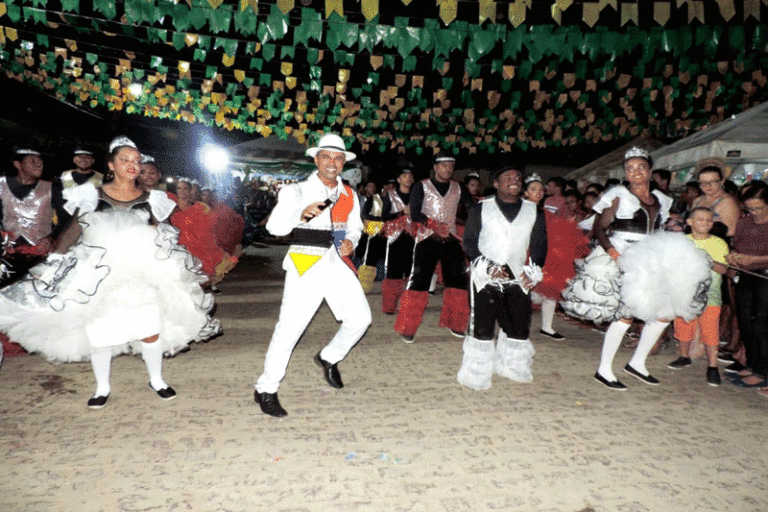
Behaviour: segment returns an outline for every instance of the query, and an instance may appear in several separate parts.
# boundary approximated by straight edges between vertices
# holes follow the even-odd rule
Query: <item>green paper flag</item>
[[[114,19],[116,16],[116,6],[114,0],[93,0],[93,6],[94,10],[100,12],[108,19]]]
[[[187,31],[191,24],[190,19],[190,8],[183,4],[180,4],[173,6],[172,23],[176,30],[183,32]]]
[[[215,33],[226,32],[229,30],[232,19],[232,11],[228,9],[217,9],[213,10],[208,10],[208,20],[211,31]]]
[[[199,30],[208,22],[208,15],[209,9],[206,8],[193,6],[189,8],[188,22],[197,30]]]

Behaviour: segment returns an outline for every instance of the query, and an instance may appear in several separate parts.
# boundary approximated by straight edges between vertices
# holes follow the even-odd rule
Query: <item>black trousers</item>
[[[413,237],[407,233],[404,232],[387,247],[387,260],[386,279],[401,279],[406,278],[410,275],[412,266],[414,245],[415,242]]]
[[[375,266],[380,260],[384,258],[386,247],[386,239],[380,235],[376,235],[372,237],[364,233],[361,237],[355,252],[356,257],[361,260],[361,265]]]
[[[408,290],[419,291],[428,291],[430,283],[438,261],[441,263],[443,282],[446,287],[466,290],[468,282],[463,249],[459,240],[451,236],[445,239],[433,235],[415,245],[413,268],[407,287]]]
[[[746,352],[747,366],[756,374],[764,377],[768,376],[768,280],[753,276],[742,274],[736,287],[737,312],[742,341]]]
[[[529,339],[532,310],[531,295],[524,293],[520,285],[505,285],[501,291],[495,287],[487,286],[478,292],[472,291],[469,325],[469,335],[479,340],[493,340],[495,331],[495,325],[497,321],[500,327],[509,338],[520,340]]]

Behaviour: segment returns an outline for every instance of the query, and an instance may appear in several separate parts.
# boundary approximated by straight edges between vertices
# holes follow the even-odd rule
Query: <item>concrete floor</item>
[[[591,380],[599,357],[602,335],[557,317],[555,325],[568,339],[556,342],[535,334],[534,382],[522,385],[496,377],[490,390],[479,392],[460,387],[454,380],[461,361],[461,341],[437,326],[441,294],[434,295],[415,343],[407,346],[392,331],[393,317],[381,315],[379,294],[368,295],[374,315],[373,326],[340,367],[345,389],[329,389],[311,358],[338,328],[329,310],[323,305],[296,349],[279,395],[290,416],[280,420],[263,415],[253,400],[253,385],[259,374],[281,301],[282,273],[279,267],[285,247],[258,248],[229,276],[216,300],[226,335],[165,362],[165,379],[180,393],[176,400],[163,402],[148,388],[145,367],[138,357],[122,356],[113,361],[112,395],[106,408],[94,412],[84,406],[95,387],[89,364],[51,365],[37,355],[7,358],[0,374],[0,447],[4,465],[0,482],[0,511],[195,511],[499,511],[604,512],[714,511],[765,512],[768,508],[768,400],[727,383],[716,389],[705,385],[703,361],[677,372],[665,366],[676,357],[671,349],[649,359],[649,369],[663,384],[653,388],[626,376],[627,392],[614,392]],[[622,348],[615,361],[616,372],[629,360],[630,350]],[[539,315],[534,315],[532,332],[538,333]]]

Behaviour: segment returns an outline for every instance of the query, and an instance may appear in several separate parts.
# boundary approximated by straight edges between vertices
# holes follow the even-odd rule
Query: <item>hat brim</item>
[[[307,149],[305,154],[311,158],[315,158],[317,154],[321,151],[327,151],[341,153],[345,154],[345,161],[348,162],[356,158],[356,154],[348,151],[342,150],[338,148],[332,147],[314,147]]]

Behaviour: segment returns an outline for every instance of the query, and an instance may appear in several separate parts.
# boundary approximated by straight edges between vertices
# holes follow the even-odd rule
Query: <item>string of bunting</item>
[[[715,25],[703,25],[713,11],[696,1],[654,2],[654,26],[638,28],[638,15],[630,9],[621,28],[592,27],[594,10],[621,9],[634,3],[607,0],[589,3],[556,0],[550,4],[555,23],[529,26],[511,13],[528,13],[535,7],[531,0],[507,1],[510,24],[493,23],[503,2],[478,1],[478,25],[455,19],[395,19],[392,25],[377,24],[380,5],[376,0],[361,1],[362,24],[346,20],[342,2],[324,1],[322,10],[296,6],[293,0],[262,1],[187,0],[177,3],[142,0],[125,0],[119,13],[115,2],[93,1],[93,13],[81,10],[79,0],[61,0],[60,12],[46,10],[40,0],[0,1],[0,55],[3,73],[80,106],[221,126],[262,135],[294,136],[303,144],[311,134],[332,126],[367,149],[429,151],[441,147],[470,152],[567,145],[632,138],[642,133],[665,137],[678,136],[767,99],[766,83],[768,28],[759,21],[764,0],[740,2],[716,0],[720,16]],[[584,11],[583,27],[558,23],[577,5]],[[449,12],[462,2],[438,1],[432,4]],[[134,97],[127,87],[138,82],[144,93]],[[400,1],[407,7],[424,4],[425,0]],[[687,24],[679,26],[680,15],[686,16]],[[663,28],[677,18],[676,28]]]

